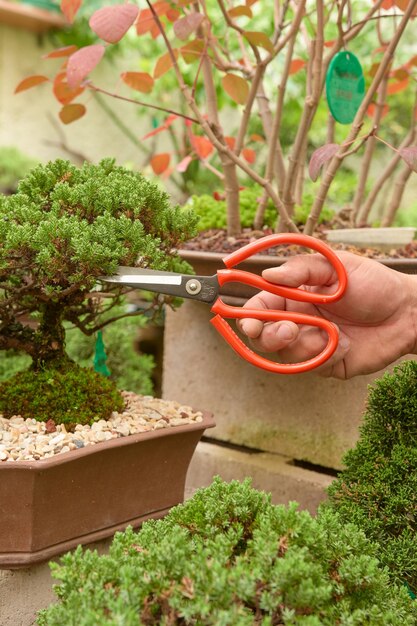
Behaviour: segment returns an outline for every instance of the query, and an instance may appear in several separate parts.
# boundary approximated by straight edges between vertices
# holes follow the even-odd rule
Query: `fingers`
[[[266,292],[260,292],[246,302],[243,308],[248,308],[264,310],[285,310],[285,298]],[[237,325],[240,331],[252,339],[256,339],[261,333],[264,326],[264,322],[250,318],[246,318],[237,322]]]
[[[286,321],[270,323],[265,323],[250,319],[246,319],[241,322],[240,327],[243,333],[251,339],[251,343],[254,349],[260,352],[275,352],[283,350],[290,344],[297,339],[299,332],[299,327],[294,323],[290,321]]]
[[[313,254],[311,255],[301,255],[290,259],[284,264],[278,267],[269,268],[263,271],[262,277],[270,282],[286,286],[295,287],[300,287],[301,285],[318,286],[330,286],[337,282],[337,274],[332,265],[328,262],[326,258],[319,254]]]

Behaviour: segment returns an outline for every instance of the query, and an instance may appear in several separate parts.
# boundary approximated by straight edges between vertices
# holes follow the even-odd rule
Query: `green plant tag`
[[[356,56],[350,52],[345,51],[341,51],[334,56],[329,66],[326,77],[326,95],[329,108],[331,113],[335,120],[342,124],[348,124],[352,122],[363,99],[365,92],[365,82],[362,68],[360,63]]]
[[[416,595],[414,593],[411,589],[407,582],[404,582],[404,584],[407,589],[408,593],[411,598],[411,599],[415,600],[416,599]]]
[[[94,364],[94,370],[99,373],[103,374],[105,376],[110,377],[110,371],[106,365],[107,357],[105,350],[104,343],[102,335],[102,331],[98,331],[95,345]]]

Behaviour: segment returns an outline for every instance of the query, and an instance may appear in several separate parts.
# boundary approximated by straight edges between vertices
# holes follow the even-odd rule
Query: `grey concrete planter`
[[[356,442],[369,387],[382,372],[345,381],[321,378],[315,372],[288,376],[262,371],[245,362],[234,353],[209,323],[211,315],[207,307],[197,302],[186,301],[178,311],[167,311],[164,342],[163,397],[175,397],[185,403],[208,407],[216,416],[216,427],[208,433],[211,440],[222,445],[242,446],[248,455],[247,476],[253,472],[254,454],[269,454],[271,473],[287,482],[287,474],[281,470],[283,462],[322,472],[338,470],[342,467],[342,457]],[[184,251],[180,255],[192,264],[197,274],[213,274],[222,266],[222,254]],[[264,268],[282,264],[287,258],[260,255],[238,267],[260,274]],[[252,294],[250,289],[240,290],[240,285],[229,284],[223,292],[224,299],[239,305]],[[387,259],[380,261],[396,270],[408,273],[417,273],[417,261],[413,259]],[[306,479],[303,490],[300,486],[297,497],[301,504],[310,502],[311,485]],[[265,480],[265,484],[258,482],[258,488],[270,489],[271,481]],[[224,468],[219,460],[218,467],[211,469],[221,475]],[[282,484],[277,489],[277,498],[281,498],[282,490]],[[243,477],[241,463],[237,478]],[[194,474],[202,476],[203,468]]]

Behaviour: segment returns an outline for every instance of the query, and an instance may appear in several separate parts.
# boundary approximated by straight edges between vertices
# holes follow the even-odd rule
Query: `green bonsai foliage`
[[[124,402],[114,382],[108,379],[89,368],[82,368],[74,365],[64,370],[49,367],[36,373],[26,370],[15,375],[5,384],[1,385],[3,413],[4,417],[9,418],[16,414],[46,422],[55,415],[59,415],[59,422],[67,425],[70,429],[78,423],[89,423],[101,419],[109,419],[113,411],[122,411],[124,407]]]
[[[379,543],[379,554],[381,561],[389,567],[394,580],[408,584],[413,592],[417,592],[417,362],[408,360],[396,367],[392,374],[386,374],[371,388],[360,438],[355,448],[347,453],[344,459],[345,469],[329,489],[331,506],[338,511],[342,519],[352,521],[362,528],[369,538]]]
[[[155,626],[160,625],[197,626],[293,626],[410,626],[416,623],[417,609],[403,586],[390,585],[387,572],[379,564],[376,554],[377,548],[352,524],[342,524],[337,514],[329,510],[322,512],[316,520],[307,512],[298,512],[295,503],[288,507],[272,505],[269,496],[251,488],[250,481],[225,483],[217,477],[209,488],[199,490],[190,501],[173,509],[164,520],[146,522],[138,533],[131,530],[116,535],[108,554],[100,556],[96,552],[79,549],[64,556],[61,563],[52,565],[54,575],[61,582],[54,588],[60,601],[42,612],[38,618],[38,626],[116,626]]]
[[[65,321],[88,335],[93,335],[103,326],[127,314],[115,315],[100,323],[99,319],[121,303],[122,288],[106,285],[106,297],[95,289],[99,276],[116,273],[118,265],[136,265],[165,270],[186,271],[188,267],[175,255],[175,247],[194,234],[195,216],[170,205],[168,194],[139,174],[116,166],[113,160],[107,159],[97,165],[85,164],[80,168],[62,160],[38,166],[20,183],[16,195],[0,197],[0,349],[20,351],[32,357],[31,376],[39,380],[39,394],[50,392],[40,381],[56,378],[58,370],[70,377],[67,383],[61,381],[62,388],[68,389],[82,375],[65,350]],[[0,411],[7,415],[15,410],[12,398],[19,394],[19,384],[26,385],[22,376],[0,384]],[[30,407],[29,396],[21,408],[20,414],[44,419],[37,396]],[[59,401],[54,407],[50,402],[48,416],[58,422],[69,417]],[[117,408],[115,385],[107,380],[101,392],[107,395],[106,403]],[[83,405],[91,407],[98,394],[97,385],[85,385],[85,393],[91,388],[90,397]],[[87,408],[81,420],[90,421],[97,418],[95,409],[89,415]],[[73,421],[78,418],[75,410]]]

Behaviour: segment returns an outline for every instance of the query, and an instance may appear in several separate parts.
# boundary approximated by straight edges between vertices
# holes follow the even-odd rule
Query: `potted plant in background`
[[[363,532],[352,523],[342,523],[337,513],[327,509],[314,518],[307,512],[299,512],[294,502],[290,507],[272,505],[268,495],[251,488],[250,481],[225,483],[217,478],[209,488],[200,490],[188,502],[173,509],[164,520],[145,523],[138,534],[130,530],[116,535],[108,554],[103,555],[79,549],[54,566],[53,573],[59,582],[54,589],[59,600],[38,615],[38,626],[68,626],[76,622],[83,626],[99,623],[103,626],[116,623],[205,625],[232,624],[239,626],[258,624],[301,625],[368,624],[386,626],[414,625],[417,614],[417,607],[403,586],[390,581],[387,569],[379,563],[376,545],[367,540]]]
[[[303,203],[306,162],[310,161],[309,175],[315,181],[324,165],[322,181],[315,189],[314,198],[304,229],[306,235],[314,232],[329,191],[347,157],[366,147],[350,222],[361,224],[370,211],[361,211],[376,141],[387,141],[377,133],[388,108],[387,99],[410,86],[414,65],[414,56],[402,57],[394,69],[392,61],[416,8],[414,1],[375,2],[369,7],[351,7],[346,3],[326,8],[321,1],[283,5],[271,15],[263,14],[257,1],[245,6],[227,7],[219,0],[206,9],[205,5],[185,3],[179,7],[149,2],[141,10],[134,4],[113,4],[99,9],[90,16],[91,30],[98,36],[98,41],[75,50],[73,45],[53,51],[46,58],[64,60],[52,82],[54,95],[62,106],[59,116],[64,123],[71,123],[86,114],[87,106],[79,101],[86,90],[126,100],[166,116],[162,123],[148,133],[144,139],[157,136],[183,122],[189,139],[189,153],[184,155],[182,150],[152,154],[151,165],[157,175],[183,174],[196,159],[218,178],[225,197],[228,236],[240,235],[239,191],[248,185],[259,184],[262,192],[256,202],[255,227],[262,230],[267,200],[271,197],[277,214],[279,230],[297,231],[299,227],[294,220],[294,207]],[[162,40],[159,58],[154,59],[157,50],[153,44],[142,52],[140,72],[127,67],[120,77],[123,84],[141,94],[141,101],[107,91],[88,77],[112,46],[131,36],[134,29],[140,40],[149,36]],[[367,86],[359,61],[358,94],[354,93],[355,106],[349,106],[352,85],[345,83],[338,90],[339,101],[332,99],[334,63],[346,62],[347,46],[372,59],[367,75]],[[391,175],[401,159],[414,168],[413,130],[396,135],[395,161],[389,167]],[[152,91],[167,80],[168,73],[175,76],[178,88],[176,102],[156,104]],[[68,20],[73,21],[83,2],[67,0],[60,4]],[[18,92],[50,80],[44,75],[26,77],[17,87]],[[297,122],[286,128],[286,106],[298,110]],[[388,22],[393,26],[387,34],[373,28],[374,20]],[[221,115],[221,110],[227,103],[233,107],[233,121]],[[369,42],[366,48],[357,41],[365,32]],[[349,115],[337,114],[344,104]],[[323,97],[325,87],[331,115]],[[280,79],[277,85],[276,72],[278,66]],[[289,129],[294,138],[288,140]]]
[[[35,160],[27,156],[13,146],[0,148],[0,193],[9,195],[16,192],[17,186],[19,182],[36,164]]]
[[[16,195],[0,197],[0,313],[0,348],[28,354],[32,364],[0,384],[1,437],[0,448],[0,566],[7,567],[25,566],[84,543],[109,536],[132,522],[135,526],[148,517],[163,515],[183,498],[186,471],[197,442],[205,428],[212,425],[211,417],[178,404],[120,391],[107,375],[105,352],[97,352],[97,371],[77,365],[68,355],[65,345],[65,322],[90,336],[99,333],[113,322],[136,314],[120,308],[121,288],[97,290],[98,277],[115,272],[119,263],[166,269],[185,269],[174,248],[194,231],[195,217],[170,205],[167,194],[140,175],[117,166],[111,159],[78,168],[63,160],[36,167],[20,184]]]

